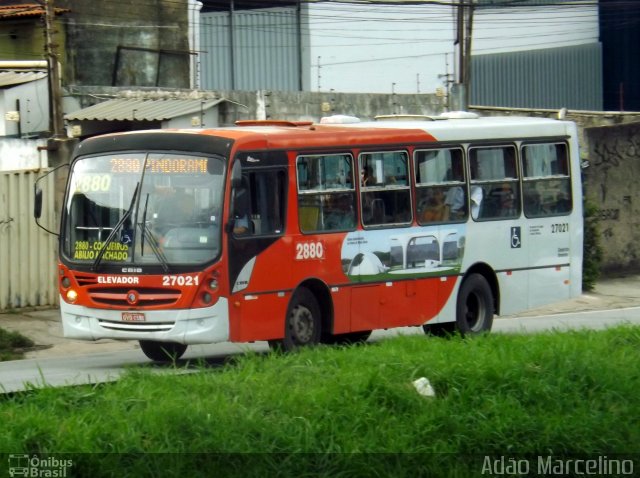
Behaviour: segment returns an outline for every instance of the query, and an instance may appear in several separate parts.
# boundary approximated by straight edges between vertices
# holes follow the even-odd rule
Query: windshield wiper
[[[165,273],[168,273],[170,270],[169,264],[163,252],[158,245],[159,242],[148,225],[144,222],[139,222],[141,223],[137,223],[141,230],[142,240],[143,242],[145,239],[145,234],[149,236],[149,244],[152,250],[160,262],[162,266]],[[143,247],[144,242],[140,245]]]
[[[134,190],[130,206],[125,212],[122,217],[111,231],[110,233],[104,242],[91,268],[92,271],[97,271],[97,269],[108,246],[113,240],[119,230],[125,222],[131,215],[135,205],[138,192],[141,183],[138,181]]]
[[[141,245],[140,243],[141,251],[141,256],[145,256],[144,255],[145,231],[147,230],[146,223],[147,225],[146,220],[148,208],[149,197],[149,193],[147,193],[145,201],[145,205],[142,219],[142,223],[144,226],[141,231]],[[152,234],[151,237],[153,237]]]

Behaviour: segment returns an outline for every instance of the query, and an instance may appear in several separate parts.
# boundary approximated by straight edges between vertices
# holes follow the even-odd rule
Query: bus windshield
[[[212,261],[220,252],[221,230],[221,212],[224,187],[224,161],[221,157],[199,156],[183,154],[143,153],[119,153],[109,155],[81,158],[74,163],[71,170],[62,233],[62,254],[71,262],[90,264],[95,271],[103,264],[138,265],[160,265],[167,271],[174,265],[200,264]]]

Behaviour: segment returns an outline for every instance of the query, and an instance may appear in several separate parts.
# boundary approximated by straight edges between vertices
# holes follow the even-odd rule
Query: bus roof
[[[353,127],[361,126],[367,128],[412,128],[421,129],[427,132],[437,140],[443,142],[454,141],[458,142],[484,140],[504,140],[512,138],[525,138],[556,137],[569,136],[575,133],[575,124],[569,121],[563,121],[547,118],[506,116],[494,117],[457,117],[453,116],[444,119],[428,120],[407,120],[399,121],[386,119],[378,121],[347,125]]]
[[[203,129],[140,131],[118,133],[114,135],[132,135],[168,132],[212,136],[232,140],[240,149],[302,149],[347,146],[415,143],[485,141],[552,137],[559,138],[575,135],[575,123],[546,118],[502,116],[498,117],[481,117],[471,114],[457,116],[451,115],[436,117],[417,116],[386,116],[377,121],[357,122],[351,117],[345,122],[328,123],[292,122],[273,120],[255,120],[240,122],[238,126]]]

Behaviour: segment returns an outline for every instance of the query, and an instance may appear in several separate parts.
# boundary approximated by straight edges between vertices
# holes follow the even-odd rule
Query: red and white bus
[[[196,130],[161,130],[111,134],[82,141],[72,159],[62,214],[59,247],[59,285],[64,336],[84,340],[112,339],[139,340],[144,353],[154,361],[181,356],[189,344],[262,341],[287,350],[306,345],[365,340],[374,329],[421,325],[429,333],[457,331],[470,335],[490,330],[494,314],[508,314],[580,295],[583,233],[580,166],[576,128],[572,122],[538,118],[480,117],[471,113],[450,113],[435,117],[387,118],[365,123],[349,117],[329,118],[327,122],[242,121],[236,127]]]

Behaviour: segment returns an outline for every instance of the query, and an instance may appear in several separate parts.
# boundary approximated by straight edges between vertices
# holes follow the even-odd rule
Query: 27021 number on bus
[[[162,286],[195,286],[199,285],[198,276],[166,275],[162,277]]]
[[[324,249],[323,243],[318,241],[319,242],[302,242],[296,244],[295,260],[305,260],[324,259],[325,250]]]
[[[569,230],[569,224],[567,223],[559,223],[555,224],[551,224],[551,232],[554,233],[561,233],[568,232]]]

